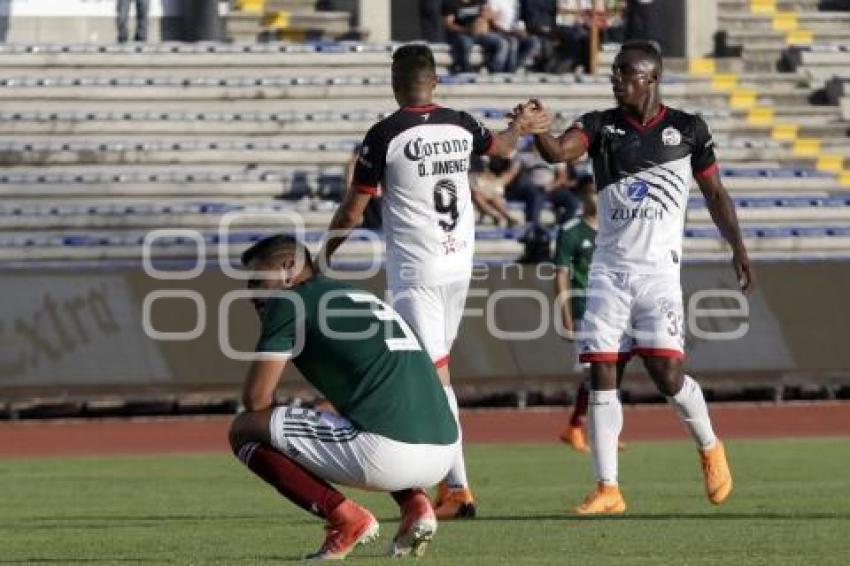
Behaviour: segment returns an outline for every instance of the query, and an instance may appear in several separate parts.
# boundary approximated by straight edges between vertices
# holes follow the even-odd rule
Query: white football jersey
[[[353,181],[356,191],[375,195],[380,184],[383,193],[382,216],[387,248],[386,269],[389,289],[409,287],[437,285],[470,278],[474,253],[475,217],[470,190],[468,174],[471,154],[484,154],[491,146],[493,138],[490,132],[467,113],[432,105],[403,108],[373,126],[365,137],[356,166]]]
[[[682,241],[691,177],[712,175],[717,168],[710,131],[701,117],[663,106],[658,115],[644,126],[618,108],[582,115],[571,128],[583,135],[591,158],[598,191],[599,228],[592,265],[615,271],[646,273],[677,271],[681,267]]]

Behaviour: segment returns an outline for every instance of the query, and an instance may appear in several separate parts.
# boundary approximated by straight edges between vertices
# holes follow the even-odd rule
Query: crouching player
[[[259,241],[242,255],[242,264],[255,273],[248,287],[265,291],[252,299],[263,325],[255,359],[245,381],[243,398],[246,411],[237,416],[230,429],[230,443],[235,454],[250,470],[298,506],[326,520],[326,540],[312,558],[342,559],[357,545],[377,539],[378,522],[370,512],[344,496],[331,483],[390,493],[400,507],[402,520],[389,552],[394,556],[421,555],[438,527],[433,510],[424,489],[433,486],[445,476],[457,456],[458,429],[430,358],[404,320],[376,296],[324,277],[315,272],[308,250],[291,236],[275,236]],[[339,415],[285,406],[274,406],[274,393],[285,365],[290,358],[306,379],[335,406]]]

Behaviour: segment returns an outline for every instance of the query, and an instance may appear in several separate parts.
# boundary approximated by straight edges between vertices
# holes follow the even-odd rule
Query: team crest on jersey
[[[676,146],[681,144],[682,138],[681,134],[677,128],[671,126],[666,128],[662,132],[662,143],[666,146]]]

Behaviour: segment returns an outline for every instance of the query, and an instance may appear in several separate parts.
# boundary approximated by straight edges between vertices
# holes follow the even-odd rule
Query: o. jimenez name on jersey
[[[417,170],[419,177],[439,176],[466,173],[469,168],[470,141],[466,139],[453,139],[433,141],[426,141],[421,136],[406,142],[403,152],[406,158],[418,163]],[[453,154],[459,157],[451,158]]]

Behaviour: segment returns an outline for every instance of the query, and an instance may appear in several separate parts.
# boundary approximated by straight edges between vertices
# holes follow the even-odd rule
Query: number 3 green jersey
[[[458,439],[458,429],[432,362],[407,324],[392,308],[372,294],[321,276],[316,276],[268,301],[262,315],[262,330],[256,352],[289,356],[302,375],[332,403],[337,410],[361,430],[378,434],[405,443],[447,445]]]

